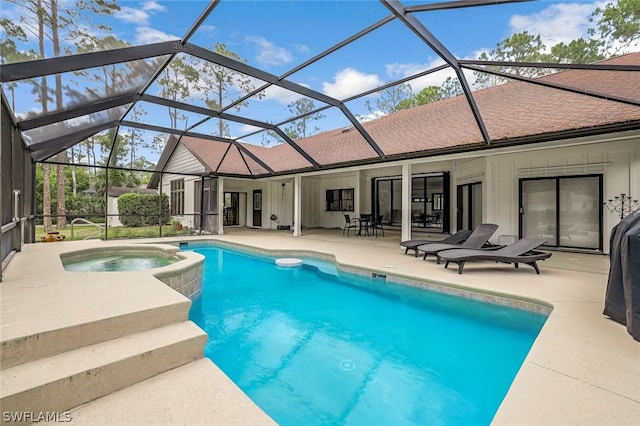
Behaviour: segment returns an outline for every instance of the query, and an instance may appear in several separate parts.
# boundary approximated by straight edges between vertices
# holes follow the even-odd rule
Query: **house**
[[[352,127],[325,132],[295,142],[310,159],[288,144],[266,147],[242,143],[233,144],[190,137],[171,138],[158,165],[149,187],[159,187],[180,203],[172,213],[198,229],[201,211],[208,218],[207,231],[223,232],[223,226],[245,226],[273,229],[291,226],[295,235],[305,228],[335,228],[344,226],[344,214],[372,213],[382,215],[384,225],[400,229],[404,240],[414,231],[449,232],[487,222],[499,224],[500,234],[546,237],[549,246],[607,252],[610,230],[620,218],[605,211],[603,202],[620,194],[640,194],[640,73],[571,69],[530,81],[512,81],[473,93],[492,143],[486,143],[464,95],[396,112],[362,125],[386,156],[381,160],[362,134]],[[640,52],[601,62],[605,64],[631,65],[640,63]],[[310,158],[320,166],[313,168]],[[580,94],[587,89],[592,95]]]

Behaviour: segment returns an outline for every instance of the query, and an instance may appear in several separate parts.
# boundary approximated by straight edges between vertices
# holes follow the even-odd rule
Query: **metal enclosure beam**
[[[465,68],[476,71],[503,77],[507,79],[511,79],[545,87],[556,89],[569,92],[617,102],[635,106],[640,106],[640,100],[621,97],[593,91],[588,89],[582,89],[556,83],[553,83],[546,80],[519,76],[504,72],[486,69],[482,67],[470,65],[466,65]]]
[[[215,118],[219,118],[274,131],[278,133],[283,139],[287,143],[291,146],[301,155],[315,167],[319,168],[319,163],[315,160],[305,151],[300,147],[290,138],[279,129],[276,125],[225,113],[220,113],[206,108],[166,99],[151,95],[143,95],[141,100],[170,107],[177,108]],[[239,140],[236,138],[230,138],[230,140]]]
[[[53,149],[60,148],[58,152],[68,148],[85,139],[101,131],[118,126],[119,122],[108,122],[75,132],[36,143],[31,144],[27,146],[27,150],[34,152],[51,148]]]
[[[149,58],[176,53],[183,51],[181,44],[178,40],[147,45],[122,48],[104,51],[58,57],[0,65],[0,82],[7,82],[39,77],[91,68]]]
[[[141,98],[136,94],[127,94],[127,95],[106,99],[89,104],[32,118],[24,120],[18,123],[18,128],[23,131],[32,129],[79,117],[101,111],[132,103]]]
[[[529,2],[535,0],[459,0],[457,1],[451,1],[447,2],[423,4],[424,5],[407,6],[405,9],[407,13],[441,10],[464,8],[470,7],[489,6],[508,3]]]
[[[484,140],[487,144],[491,144],[491,139],[482,118],[478,107],[473,97],[471,88],[465,77],[456,57],[419,21],[412,15],[406,12],[402,4],[396,0],[380,0],[389,10],[421,39],[426,44],[432,48],[443,60],[453,68],[461,85],[466,98],[474,116],[477,125],[482,135]]]
[[[341,101],[295,83],[286,80],[282,80],[278,77],[274,75],[246,64],[197,46],[190,44],[186,44],[185,49],[191,54],[201,59],[206,60],[244,74],[261,80],[286,89],[327,104],[340,108],[343,112],[348,111],[345,115],[352,123],[380,157],[384,158],[384,154],[380,148]]]

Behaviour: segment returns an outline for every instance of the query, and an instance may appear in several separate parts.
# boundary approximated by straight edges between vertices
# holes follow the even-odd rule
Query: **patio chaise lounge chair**
[[[439,241],[418,239],[400,242],[400,246],[405,247],[405,254],[407,254],[409,249],[415,250],[413,251],[416,258],[418,255],[418,247],[425,244],[435,243],[444,244],[459,244],[465,241],[472,232],[473,231],[467,230],[460,230],[454,234],[447,237]]]
[[[446,260],[445,269],[451,261],[458,264],[458,273],[461,275],[466,261],[492,260],[498,262],[513,263],[517,269],[519,263],[524,263],[533,267],[538,275],[540,272],[536,262],[550,257],[551,253],[537,251],[533,250],[547,242],[545,239],[532,238],[523,238],[515,242],[494,250],[455,249],[443,251],[439,256]]]
[[[436,255],[438,264],[440,264],[440,259],[439,252],[450,249],[466,248],[471,249],[480,249],[487,244],[489,239],[497,229],[499,225],[493,224],[479,224],[463,243],[454,244],[436,243],[426,244],[418,246],[417,249],[424,252],[423,261],[430,254]]]

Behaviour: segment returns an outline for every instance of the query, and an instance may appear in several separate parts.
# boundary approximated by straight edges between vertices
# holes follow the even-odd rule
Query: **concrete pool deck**
[[[270,250],[307,251],[331,255],[341,264],[385,274],[449,284],[480,292],[539,302],[554,307],[492,423],[498,425],[582,424],[587,425],[635,425],[640,417],[640,344],[628,335],[624,326],[602,316],[609,263],[608,256],[554,252],[551,258],[540,264],[541,276],[525,265],[516,270],[513,266],[488,262],[467,264],[463,275],[457,274],[455,267],[448,270],[432,261],[403,254],[397,233],[386,232],[386,238],[344,237],[339,230],[307,230],[302,237],[293,237],[290,232],[240,229],[226,229],[226,235],[183,238],[179,241],[217,240]],[[127,316],[134,312],[149,312],[158,306],[172,306],[161,315],[177,317],[167,326],[174,327],[188,305],[188,300],[162,284],[147,271],[123,273],[79,273],[63,271],[59,253],[103,244],[114,245],[123,241],[86,241],[27,245],[9,262],[0,285],[1,338],[3,345],[11,339],[17,347],[20,337],[39,335],[61,329],[89,332],[99,319],[118,317],[124,319],[119,323],[110,322],[110,328],[145,327],[127,323]],[[218,368],[207,360],[195,358],[173,368],[70,410],[72,424],[272,424],[271,420],[232,384]],[[125,244],[149,242],[172,242],[176,239],[128,240]],[[150,323],[161,321],[151,316]]]

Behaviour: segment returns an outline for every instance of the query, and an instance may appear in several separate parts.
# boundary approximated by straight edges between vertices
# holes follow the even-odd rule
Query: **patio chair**
[[[471,230],[461,230],[439,241],[419,239],[412,240],[408,240],[400,242],[400,246],[405,247],[405,254],[407,254],[409,249],[414,250],[414,256],[418,258],[418,247],[422,245],[431,243],[452,244],[458,244],[464,242],[467,238],[472,232]]]
[[[370,225],[375,236],[377,239],[377,230],[381,230],[382,232],[382,237],[384,237],[384,231],[382,222],[383,220],[383,215],[378,215],[374,218],[376,219],[370,223],[372,224]]]
[[[537,251],[533,250],[544,244],[548,240],[536,238],[524,238],[498,249],[494,250],[456,249],[450,250],[446,250],[439,254],[441,258],[446,259],[445,269],[451,261],[458,264],[458,273],[461,275],[466,261],[472,261],[489,260],[506,263],[513,263],[517,269],[520,262],[524,263],[533,267],[537,274],[540,274],[539,268],[536,262],[550,257],[551,253]]]
[[[359,226],[359,222],[356,221],[352,221],[349,214],[344,214],[345,220],[345,224],[343,230],[343,237],[344,235],[346,230],[348,238],[349,234],[350,229],[354,229],[354,235],[358,230]]]
[[[438,264],[440,264],[440,259],[439,252],[449,249],[464,248],[475,249],[479,249],[486,245],[489,239],[497,229],[499,225],[491,224],[479,224],[473,231],[464,242],[455,244],[435,243],[420,245],[417,249],[424,252],[423,261],[430,254],[436,255]]]

